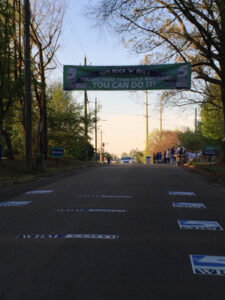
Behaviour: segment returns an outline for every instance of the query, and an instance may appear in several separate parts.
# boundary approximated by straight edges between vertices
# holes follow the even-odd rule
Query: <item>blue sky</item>
[[[67,0],[67,8],[65,16],[61,40],[61,47],[57,53],[57,57],[61,64],[79,65],[84,63],[84,56],[87,55],[87,64],[98,65],[138,65],[144,58],[144,54],[140,55],[135,54],[124,48],[119,35],[109,30],[104,30],[95,27],[94,21],[85,15],[85,7],[91,0],[85,0],[81,1]],[[103,130],[103,141],[106,145],[106,151],[119,155],[123,152],[128,152],[132,149],[136,149],[143,150],[145,143],[145,119],[144,115],[145,111],[145,95],[144,91],[134,92],[125,91],[121,92],[88,92],[88,97],[90,101],[89,106],[94,108],[94,99],[97,98],[102,107],[99,116],[102,120],[99,124],[99,131],[98,140],[100,144],[100,130]],[[183,112],[182,110],[165,108],[163,115],[163,129],[180,129],[185,126],[193,128],[194,120],[194,107],[189,111]],[[159,127],[159,116],[158,105],[160,92],[156,91],[149,91],[149,131]],[[83,96],[81,92],[72,92],[79,101],[83,102]],[[57,79],[62,80],[62,73],[58,71],[54,75]]]

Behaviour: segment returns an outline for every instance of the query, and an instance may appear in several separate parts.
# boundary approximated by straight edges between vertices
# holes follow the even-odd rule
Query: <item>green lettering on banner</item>
[[[191,88],[191,63],[181,63],[179,64],[149,65],[125,66],[87,66],[65,65],[64,68],[64,81],[63,85],[65,90],[132,90],[171,90],[169,89],[188,90]]]

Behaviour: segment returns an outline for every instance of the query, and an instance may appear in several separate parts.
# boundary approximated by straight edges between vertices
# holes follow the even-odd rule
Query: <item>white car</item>
[[[120,159],[120,163],[123,164],[130,164],[134,163],[134,161],[132,157],[126,156],[127,157],[123,157]]]

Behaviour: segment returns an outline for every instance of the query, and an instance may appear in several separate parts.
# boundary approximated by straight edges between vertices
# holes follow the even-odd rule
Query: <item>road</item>
[[[14,201],[14,205],[25,204],[24,206],[0,206],[0,300],[7,300],[132,300],[209,299],[224,299],[225,261],[225,232],[221,229],[225,228],[225,191],[221,186],[212,184],[181,168],[165,165],[133,165],[129,166],[108,166],[88,169],[35,188],[40,192],[33,194],[19,193],[13,197],[1,197],[1,201]],[[172,207],[174,202],[186,206],[196,203],[203,203],[205,208]],[[215,231],[209,221],[218,221]],[[203,226],[195,221],[207,221]],[[202,255],[192,257],[193,268],[190,255]],[[187,229],[190,224],[195,227]],[[30,201],[27,205],[22,201]],[[39,193],[45,191],[44,195]]]

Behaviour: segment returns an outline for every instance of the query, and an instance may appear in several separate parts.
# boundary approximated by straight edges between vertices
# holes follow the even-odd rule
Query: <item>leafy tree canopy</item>
[[[225,61],[224,57],[225,49],[225,0],[150,0],[146,1],[140,0],[99,0],[94,2],[91,12],[102,25],[109,23],[115,30],[121,34],[125,45],[130,48],[139,53],[146,53],[148,58],[148,63],[177,62],[191,62],[193,74],[192,89],[200,98],[187,95],[176,98],[182,100],[182,104],[186,104],[196,102],[206,102],[208,98],[205,95],[207,85],[214,84],[221,90],[221,99],[223,118],[225,123]],[[224,161],[225,159],[225,141],[223,145]],[[204,88],[199,88],[199,79]],[[176,92],[172,92],[172,98],[174,96]]]
[[[187,151],[195,152],[202,151],[204,150],[204,146],[209,145],[213,145],[215,144],[215,140],[212,139],[204,136],[201,130],[201,123],[199,123],[199,125],[196,131],[193,131],[188,128],[187,129],[183,131],[178,133],[178,138],[180,142],[181,145],[186,148]]]
[[[55,146],[59,146],[64,147],[66,156],[69,156],[74,158],[84,160],[85,148],[86,143],[83,134],[83,121],[82,106],[77,103],[72,97],[72,93],[63,91],[61,84],[55,84],[49,89],[48,96],[48,105],[47,109],[48,113],[48,130],[49,144],[50,148]],[[89,157],[93,155],[93,148],[89,143]]]
[[[138,150],[139,149],[133,149],[130,151],[130,155],[136,162],[141,163],[143,160],[144,154],[143,152]]]
[[[209,98],[207,102],[201,105],[201,129],[204,136],[222,142],[220,141],[225,141],[224,120],[223,110],[221,100],[221,93],[217,86],[211,84],[210,88],[210,92],[208,98]]]
[[[178,137],[177,138],[178,131],[163,130],[162,133],[157,129],[153,131],[152,131],[150,135],[149,136],[149,146],[148,153],[149,151],[150,155],[153,155],[153,153],[161,152],[162,154],[168,149],[176,146],[179,142]]]

